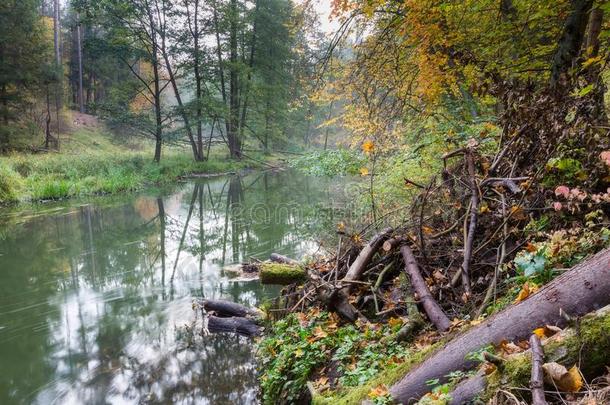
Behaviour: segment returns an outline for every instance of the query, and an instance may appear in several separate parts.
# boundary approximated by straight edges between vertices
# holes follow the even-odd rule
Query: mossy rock
[[[263,263],[260,267],[260,277],[261,283],[266,284],[286,285],[305,281],[307,277],[306,269],[298,265],[275,263]]]

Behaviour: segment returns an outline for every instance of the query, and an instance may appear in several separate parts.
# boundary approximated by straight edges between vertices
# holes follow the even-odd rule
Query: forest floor
[[[401,224],[387,229],[382,221],[351,229],[340,222],[337,227],[338,245],[299,265],[307,270],[307,280],[287,285],[278,299],[266,308],[270,321],[258,346],[263,403],[366,404],[415,403],[433,405],[476,403],[519,405],[532,403],[534,390],[539,394],[543,388],[540,373],[534,373],[534,363],[544,368],[544,388],[548,404],[607,404],[610,399],[610,306],[601,312],[596,309],[610,305],[610,224],[608,217],[610,192],[604,175],[610,171],[610,154],[593,152],[587,155],[598,172],[581,170],[581,162],[560,156],[539,165],[528,160],[517,176],[512,175],[513,165],[496,171],[509,148],[486,152],[474,144],[445,154],[442,173],[420,187],[421,193],[402,209],[405,218]],[[542,341],[542,361],[537,359],[532,340]],[[603,179],[591,187],[584,181],[586,172],[590,180]],[[566,162],[579,168],[575,174],[564,168]]]
[[[157,164],[152,159],[154,145],[152,141],[135,138],[121,139],[106,129],[95,117],[85,114],[71,113],[65,125],[69,128],[59,136],[60,151],[14,152],[0,157],[0,205],[24,202],[36,202],[82,196],[136,191],[151,185],[163,185],[191,175],[200,175],[230,173],[252,168],[262,168],[277,161],[279,157],[258,155],[239,161],[227,159],[225,148],[212,147],[208,161],[198,162],[193,160],[189,148],[177,145],[166,145],[163,150],[161,162]]]

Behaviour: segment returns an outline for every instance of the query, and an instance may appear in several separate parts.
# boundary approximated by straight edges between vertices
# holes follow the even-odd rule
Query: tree
[[[48,61],[52,60],[51,43],[46,35],[45,24],[47,20],[39,15],[40,9],[40,3],[36,0],[7,0],[0,4],[0,118],[4,124],[0,132],[3,144],[8,144],[10,131],[9,123],[20,119],[19,111],[26,105],[32,103],[32,98],[46,88],[45,79],[48,69]]]

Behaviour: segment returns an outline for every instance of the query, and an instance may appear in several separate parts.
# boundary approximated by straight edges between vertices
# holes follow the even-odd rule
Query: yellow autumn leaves
[[[375,145],[372,140],[367,140],[363,142],[362,147],[363,152],[368,155],[372,154],[375,150]],[[369,169],[366,167],[362,167],[359,171],[361,176],[365,177],[369,175]]]

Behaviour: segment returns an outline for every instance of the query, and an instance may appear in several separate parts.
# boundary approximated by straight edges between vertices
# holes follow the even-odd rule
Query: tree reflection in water
[[[265,258],[273,251],[297,257],[315,248],[314,237],[317,231],[333,225],[338,220],[331,215],[319,217],[327,210],[328,195],[338,196],[341,186],[287,172],[278,174],[258,173],[243,178],[233,177],[185,184],[178,191],[160,196],[125,197],[95,200],[93,204],[79,205],[75,203],[42,206],[46,213],[33,210],[11,211],[0,218],[0,404],[25,403],[252,403],[257,402],[256,369],[250,341],[244,338],[230,335],[211,335],[188,345],[180,336],[180,329],[193,320],[192,299],[198,297],[225,298],[253,306],[277,293],[276,288],[260,286],[257,282],[231,281],[222,271],[223,266],[256,257]]]

